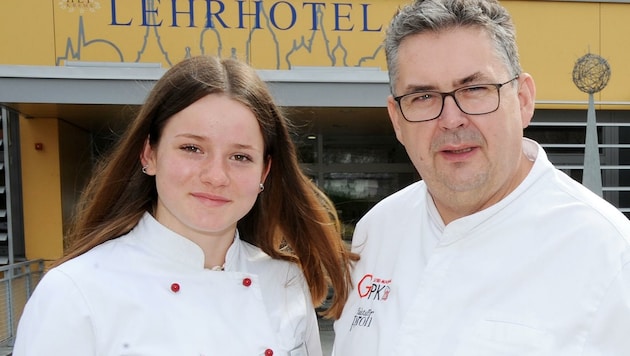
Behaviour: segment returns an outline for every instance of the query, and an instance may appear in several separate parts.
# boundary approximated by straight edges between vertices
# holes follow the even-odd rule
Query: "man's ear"
[[[530,122],[533,117],[535,106],[536,89],[534,81],[531,75],[527,73],[523,73],[519,76],[518,83],[518,95],[520,107],[522,126],[524,128],[528,127]]]

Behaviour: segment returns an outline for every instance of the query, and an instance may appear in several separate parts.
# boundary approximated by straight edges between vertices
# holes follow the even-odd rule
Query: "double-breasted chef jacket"
[[[298,266],[289,262],[272,259],[256,247],[239,239],[238,232],[227,254],[224,272],[204,269],[204,253],[196,244],[166,228],[146,213],[135,228],[126,235],[107,242],[47,272],[28,301],[18,326],[13,356],[63,355],[68,356],[158,355],[171,356],[249,355],[280,356],[322,355],[317,319],[305,280]]]

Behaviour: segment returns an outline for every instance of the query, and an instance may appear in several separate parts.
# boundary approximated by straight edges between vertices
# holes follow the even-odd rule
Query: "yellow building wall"
[[[55,65],[55,57],[54,22],[53,11],[56,1],[46,0],[0,0],[0,64],[31,65]]]
[[[630,31],[630,4],[535,1],[503,1],[512,14],[517,30],[517,34],[523,69],[534,76],[537,86],[537,98],[542,101],[561,102],[587,100],[588,96],[576,87],[572,79],[573,67],[578,59],[588,53],[596,54],[606,59],[611,67],[611,77],[606,88],[594,96],[596,101],[615,102],[630,102],[630,91],[627,84],[630,79],[630,69],[626,63],[630,63],[630,53],[627,49],[630,44],[630,39],[627,35]],[[539,105],[539,107],[558,108],[570,108],[570,105],[554,104],[556,105]],[[618,109],[628,109],[628,106],[608,105],[599,108]]]
[[[62,212],[62,205],[60,187],[59,131],[59,121],[55,118],[49,118],[26,119],[21,117],[20,122],[22,181],[24,221],[25,248],[28,260],[40,258],[47,260],[55,259],[61,256],[63,251]],[[42,144],[42,149],[37,151],[35,144]]]
[[[521,56],[521,62],[523,69],[533,75],[537,85],[537,93],[538,99],[549,100],[586,100],[586,94],[582,93],[574,84],[572,80],[572,73],[575,61],[588,52],[601,54],[599,26],[600,17],[599,12],[600,4],[590,3],[568,3],[547,2],[539,1],[534,7],[530,1],[513,1],[506,4],[513,14]],[[570,14],[566,13],[570,8]]]
[[[194,1],[191,9],[188,0],[163,1],[91,0],[1,0],[0,5],[0,41],[3,45],[0,64],[64,65],[65,61],[133,62],[159,63],[166,68],[188,56],[202,54],[239,57],[262,69],[287,69],[303,66],[364,66],[386,68],[381,45],[385,29],[392,15],[405,0],[367,0],[360,2],[337,2],[326,0],[317,3],[301,1],[244,1],[226,0]],[[504,0],[503,4],[509,9],[515,21],[524,70],[534,74],[538,88],[538,99],[543,102],[586,101],[586,95],[578,90],[572,81],[572,70],[577,59],[590,52],[606,58],[613,69],[609,84],[595,100],[618,102],[630,100],[630,92],[626,83],[630,82],[630,51],[625,50],[630,46],[630,4],[534,0],[526,1]],[[567,105],[556,104],[552,108],[562,108]]]
[[[41,259],[52,261],[62,256],[64,245],[63,237],[77,200],[91,171],[90,133],[55,118],[31,118],[25,119],[21,117],[20,122],[22,180],[25,248],[28,260]],[[41,150],[35,147],[41,143]]]
[[[601,55],[607,59],[611,66],[611,79],[608,85],[602,92],[602,100],[611,100],[630,101],[630,4],[608,4],[602,7],[602,19],[600,23],[601,29]]]

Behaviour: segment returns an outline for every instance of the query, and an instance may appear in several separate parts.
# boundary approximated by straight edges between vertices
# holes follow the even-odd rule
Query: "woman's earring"
[[[259,188],[261,193],[262,192],[263,192],[265,188],[263,184],[264,183],[260,183]]]
[[[147,171],[148,165],[144,165],[146,166],[143,166],[141,170],[142,170],[142,173],[147,174]]]

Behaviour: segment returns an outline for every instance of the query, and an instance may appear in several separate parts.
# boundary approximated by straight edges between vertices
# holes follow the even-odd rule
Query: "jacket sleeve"
[[[592,326],[585,343],[583,356],[621,356],[630,354],[630,337],[627,336],[630,329],[630,262],[626,262],[624,266],[613,280],[608,289],[604,292],[602,300],[600,304],[595,306],[595,312],[593,320],[590,323]]]
[[[19,322],[13,353],[14,356],[32,356],[51,355],[82,356],[96,355],[95,334],[92,322],[90,309],[83,296],[72,280],[62,272],[54,269],[46,273],[27,302]]]

